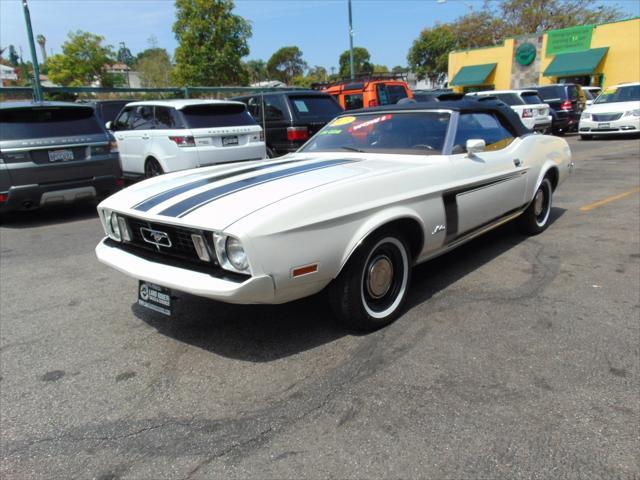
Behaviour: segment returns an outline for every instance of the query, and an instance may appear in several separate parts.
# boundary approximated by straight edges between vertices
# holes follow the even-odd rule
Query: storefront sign
[[[546,55],[555,55],[561,53],[573,52],[587,50],[590,48],[593,26],[579,26],[558,30],[552,30],[547,33]]]
[[[522,44],[517,48],[516,53],[516,59],[517,63],[523,66],[527,66],[531,64],[534,60],[536,56],[536,47],[531,43],[527,42]]]

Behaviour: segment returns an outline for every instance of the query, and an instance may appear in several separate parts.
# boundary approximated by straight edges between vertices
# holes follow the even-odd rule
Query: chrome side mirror
[[[486,144],[485,140],[481,139],[470,139],[466,141],[466,149],[467,153],[472,154],[482,152],[486,150]]]

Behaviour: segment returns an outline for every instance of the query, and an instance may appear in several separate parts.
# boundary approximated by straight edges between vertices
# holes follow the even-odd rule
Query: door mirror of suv
[[[481,139],[470,139],[466,141],[466,151],[470,154],[482,152],[486,150],[486,144],[485,140]]]
[[[111,131],[112,129],[113,131],[113,126],[112,121],[109,121],[105,123],[105,125],[106,129]]]

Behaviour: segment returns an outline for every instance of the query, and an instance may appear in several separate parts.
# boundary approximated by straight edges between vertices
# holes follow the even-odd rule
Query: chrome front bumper
[[[214,277],[209,274],[163,264],[147,260],[115,247],[106,244],[104,238],[96,247],[96,255],[99,261],[135,279],[146,281],[175,290],[228,303],[245,304],[267,304],[274,303],[275,289],[272,277],[265,275],[251,277],[241,283]]]

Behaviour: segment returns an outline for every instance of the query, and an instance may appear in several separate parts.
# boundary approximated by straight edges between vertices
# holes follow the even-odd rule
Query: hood
[[[586,113],[592,114],[595,113],[623,113],[629,111],[640,109],[640,101],[632,101],[628,102],[617,102],[596,104],[592,104],[586,109]]]
[[[137,217],[159,222],[219,230],[260,209],[289,197],[324,185],[338,183],[358,176],[384,174],[407,166],[400,162],[366,160],[366,157],[352,157],[334,153],[330,155],[315,156],[300,154],[259,162],[236,163],[230,166],[203,168],[161,176],[125,189],[103,202],[104,207]]]

